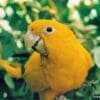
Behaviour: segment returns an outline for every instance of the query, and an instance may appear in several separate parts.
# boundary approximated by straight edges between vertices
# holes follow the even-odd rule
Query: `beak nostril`
[[[32,31],[34,31],[33,27],[31,30]]]

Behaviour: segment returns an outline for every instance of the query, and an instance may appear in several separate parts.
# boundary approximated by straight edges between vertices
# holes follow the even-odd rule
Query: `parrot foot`
[[[68,99],[63,95],[60,96],[55,99],[58,100],[70,100]]]

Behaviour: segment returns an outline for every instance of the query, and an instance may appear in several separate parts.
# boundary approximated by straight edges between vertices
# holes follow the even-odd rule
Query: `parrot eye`
[[[48,34],[54,31],[54,28],[50,26],[49,26],[45,29],[45,33]]]

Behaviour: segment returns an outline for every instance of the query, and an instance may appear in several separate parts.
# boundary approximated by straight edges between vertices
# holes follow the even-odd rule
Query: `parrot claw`
[[[70,100],[67,98],[63,95],[60,96],[55,99],[58,100]]]

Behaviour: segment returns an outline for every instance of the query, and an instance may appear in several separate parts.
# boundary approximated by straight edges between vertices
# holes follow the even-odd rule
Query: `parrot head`
[[[67,42],[67,38],[71,37],[72,36],[73,38],[73,35],[71,31],[67,26],[56,21],[50,20],[37,20],[35,21],[31,24],[29,26],[26,34],[24,39],[25,43],[25,45],[27,49],[29,52],[36,51],[42,55],[47,56],[50,51],[56,52],[56,48],[57,49],[63,48],[63,47],[62,43],[63,45],[65,41],[65,45]]]

